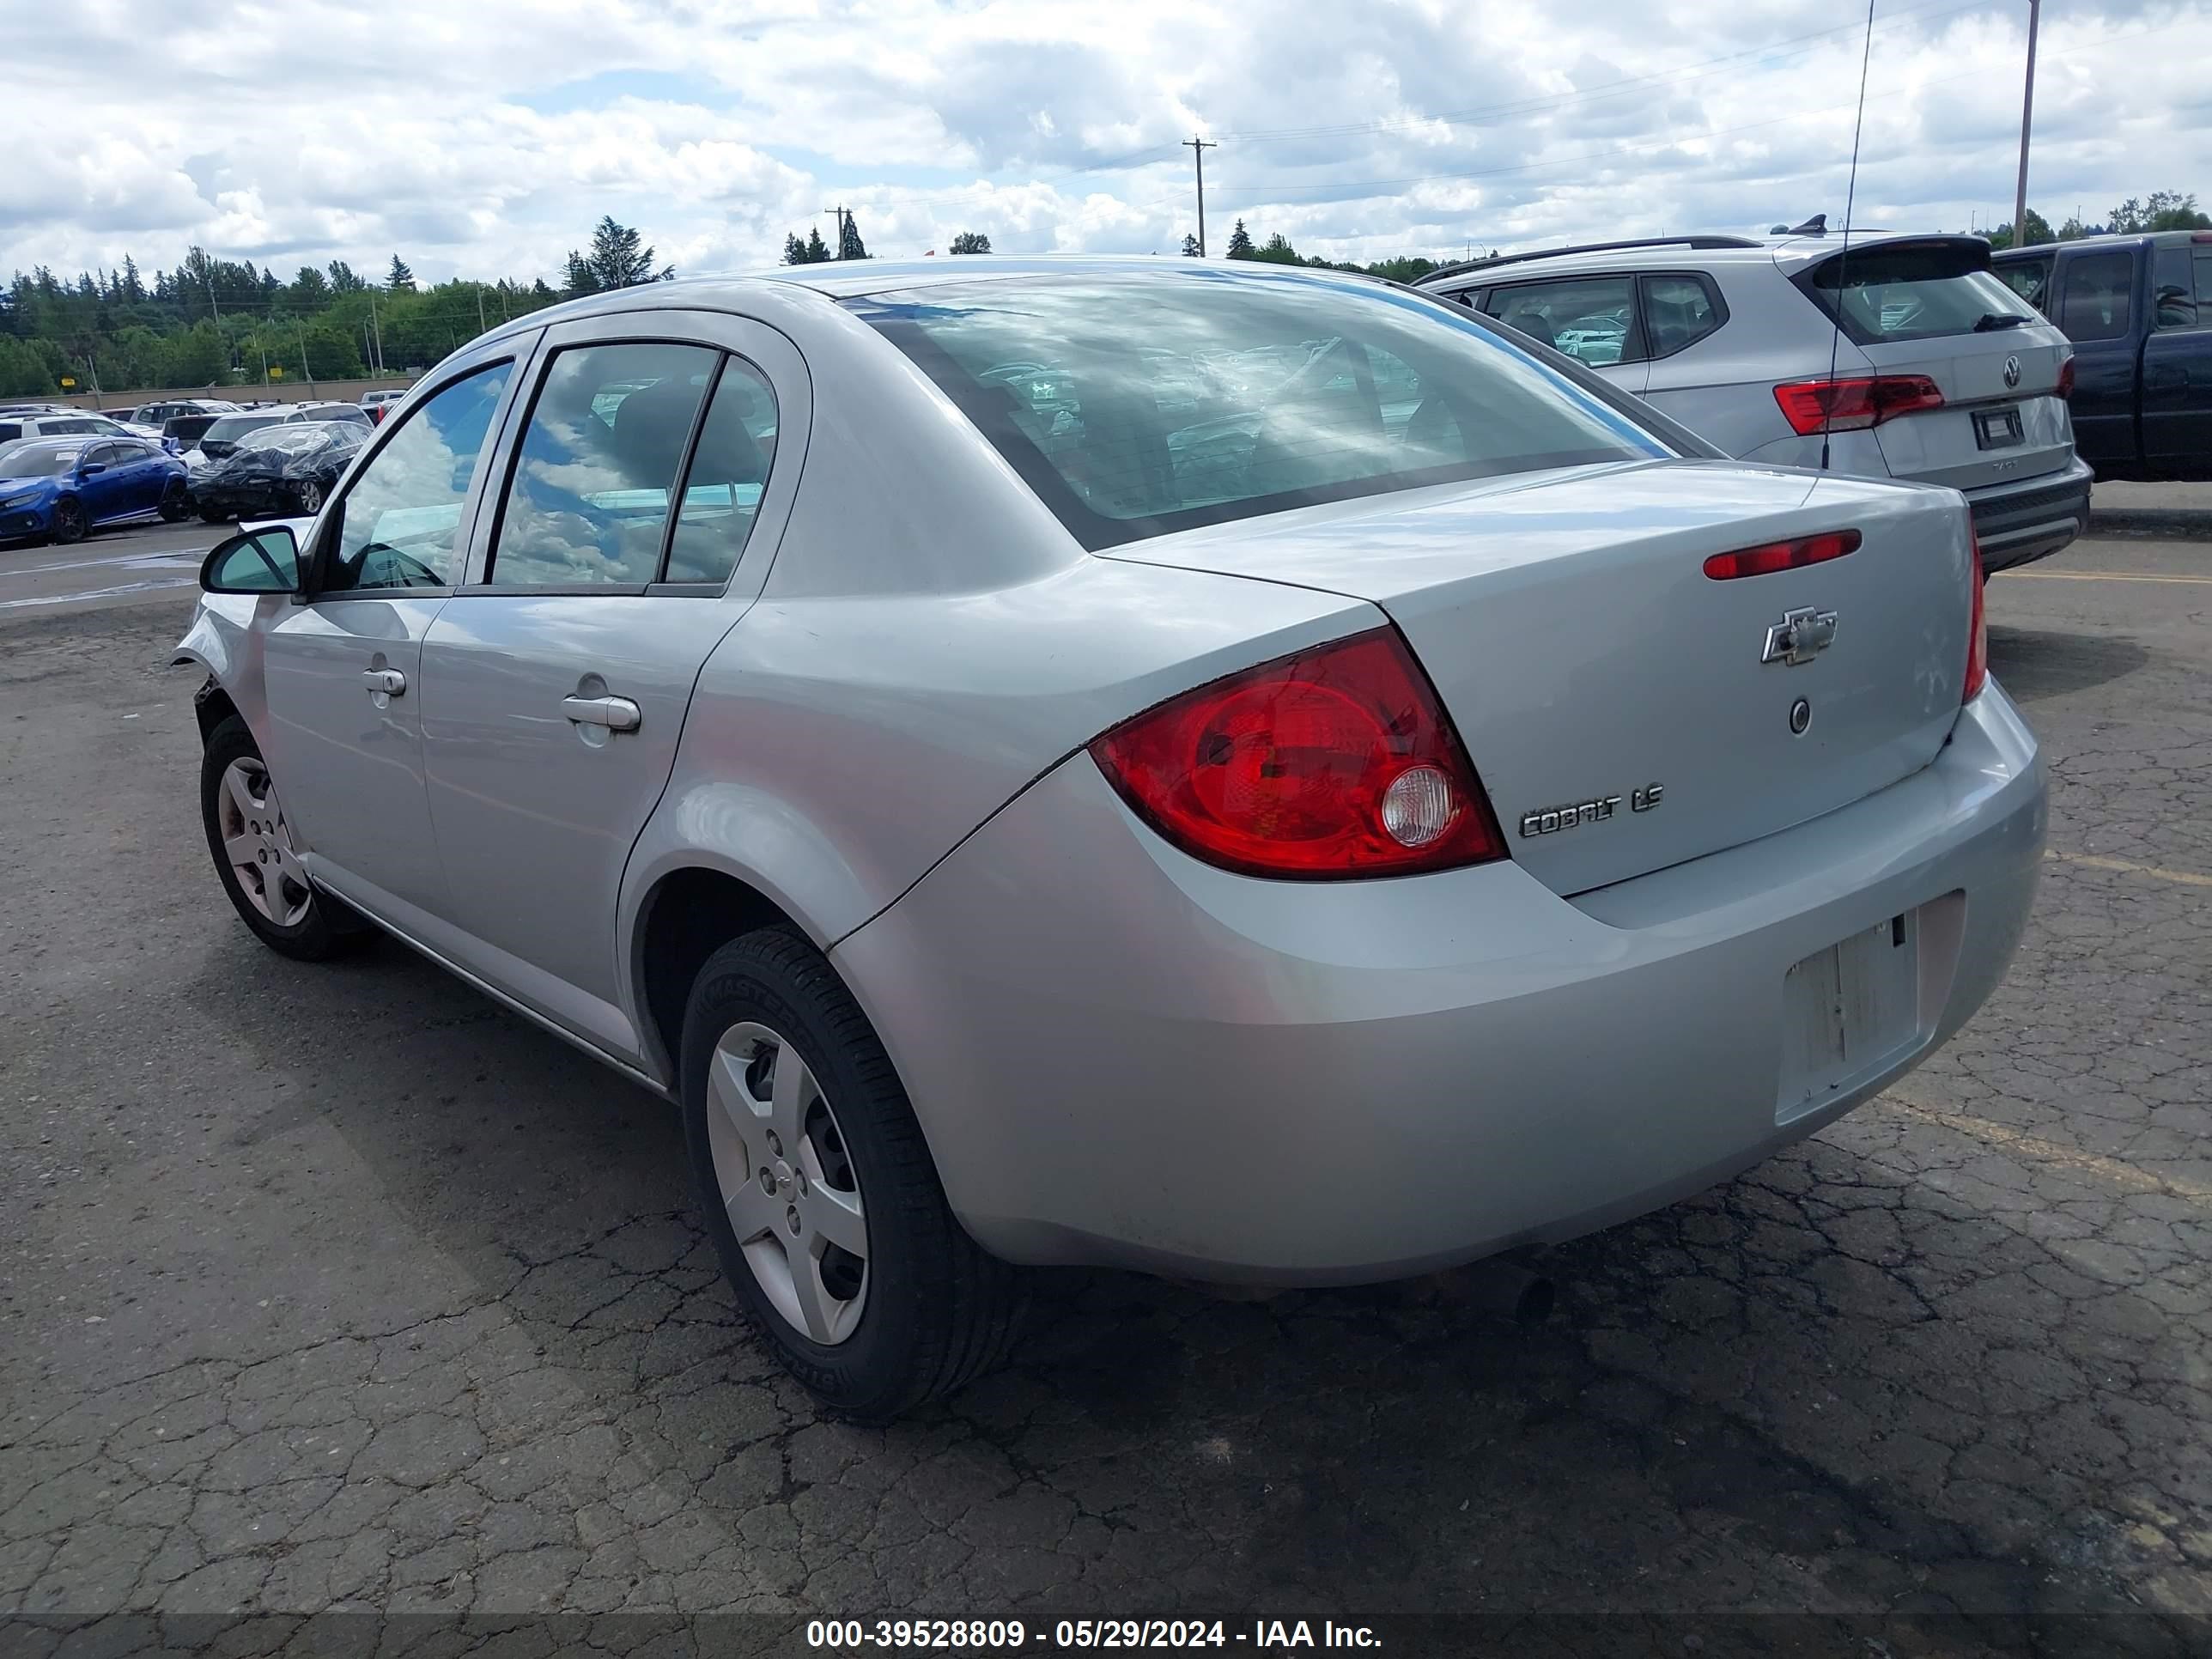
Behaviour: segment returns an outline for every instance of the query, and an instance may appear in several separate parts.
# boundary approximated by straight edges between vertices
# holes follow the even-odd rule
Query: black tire
[[[88,521],[82,504],[73,497],[64,497],[54,505],[50,523],[50,535],[52,542],[61,544],[71,544],[83,540],[88,528]]]
[[[172,478],[166,486],[158,507],[159,515],[166,522],[174,523],[184,520],[191,510],[189,491],[183,479]]]
[[[262,759],[249,728],[235,714],[223,720],[209,737],[204,753],[201,787],[204,825],[220,882],[240,918],[261,941],[283,956],[303,961],[322,961],[356,946],[367,936],[371,926],[349,907],[319,890],[313,890],[303,916],[287,927],[257,911],[224,854],[221,803],[224,775],[233,762],[242,758]]]
[[[319,483],[311,480],[302,483],[298,489],[298,504],[301,513],[311,514],[319,511],[323,501],[323,491]]]
[[[823,956],[797,932],[779,926],[747,933],[711,956],[695,982],[685,1014],[680,1074],[682,1109],[702,1215],[741,1304],[793,1375],[832,1410],[864,1421],[882,1422],[951,1392],[1001,1360],[1017,1325],[1022,1302],[1022,1275],[976,1246],[951,1214],[922,1132],[887,1054],[858,1005]],[[720,1036],[738,1021],[759,1021],[795,1044],[832,1106],[866,1212],[869,1248],[867,1291],[857,1328],[834,1346],[816,1344],[775,1310],[744,1256],[724,1206],[709,1139],[708,1068]]]
[[[230,515],[225,511],[210,507],[202,506],[198,509],[199,515],[204,521],[211,525],[225,524],[230,521]]]

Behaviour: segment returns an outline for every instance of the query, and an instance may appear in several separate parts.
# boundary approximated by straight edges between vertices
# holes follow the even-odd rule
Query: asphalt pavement
[[[2203,1652],[2212,1632],[2212,546],[2180,540],[2097,540],[1989,586],[1992,669],[2039,731],[2052,769],[2052,842],[2037,914],[2009,981],[1955,1042],[1887,1096],[1723,1188],[1535,1259],[1560,1287],[1558,1313],[1528,1330],[1486,1311],[1480,1274],[1248,1302],[1116,1273],[1039,1275],[1034,1317],[1008,1368],[909,1424],[872,1431],[824,1420],[741,1324],[690,1206],[679,1133],[669,1110],[394,945],[326,967],[289,963],[253,943],[217,890],[198,820],[191,679],[161,665],[189,615],[190,558],[214,533],[193,526],[0,555],[0,837],[12,860],[0,943],[0,1650],[30,1654],[131,1651],[116,1613],[265,1615],[217,1630],[225,1652],[399,1651],[462,1628],[432,1615],[558,1615],[514,1651],[634,1651],[690,1629],[695,1650],[801,1651],[809,1618],[1224,1616],[1387,1622],[1396,1651],[1457,1651],[1479,1635],[1515,1652]],[[669,1616],[728,1615],[712,1643]]]

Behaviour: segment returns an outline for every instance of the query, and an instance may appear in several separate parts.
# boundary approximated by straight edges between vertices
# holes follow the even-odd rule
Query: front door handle
[[[568,720],[580,725],[602,726],[611,732],[634,732],[639,728],[642,716],[639,706],[629,699],[611,696],[592,697],[572,696],[562,699],[562,708]]]
[[[404,695],[407,683],[404,673],[397,669],[380,668],[363,671],[362,680],[366,690],[373,695],[380,694],[388,697]]]

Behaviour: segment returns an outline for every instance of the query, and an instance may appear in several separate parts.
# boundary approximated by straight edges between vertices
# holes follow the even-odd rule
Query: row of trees
[[[574,296],[672,277],[638,230],[603,216],[586,247],[569,252],[559,288],[542,279],[456,280],[423,288],[399,253],[374,283],[343,260],[300,267],[289,281],[249,261],[222,261],[194,246],[175,268],[145,273],[127,253],[119,267],[62,278],[46,267],[16,274],[0,296],[0,396],[52,396],[70,378],[77,390],[204,386],[345,378],[425,367],[492,325]],[[2193,194],[2160,190],[2120,204],[2097,226],[2070,217],[2056,228],[2033,210],[2026,216],[2026,242],[2040,243],[2112,232],[2212,228]],[[1359,264],[1301,255],[1280,232],[1256,243],[1241,217],[1227,239],[1228,258],[1354,270],[1407,282],[1436,269],[1437,262],[1415,255]],[[787,237],[783,258],[793,265],[870,257],[853,213],[843,211],[834,251],[816,229]],[[991,252],[988,235],[963,230],[948,244],[952,254]],[[1987,233],[1994,246],[2012,245],[2008,223]],[[1181,251],[1195,258],[1196,237],[1188,236]]]
[[[2023,214],[2027,234],[2019,240],[2019,246],[2033,246],[2108,234],[2136,234],[2174,230],[2212,229],[2212,217],[2199,210],[2195,194],[2159,190],[2146,198],[2131,198],[2110,210],[2103,225],[2085,224],[2077,216],[2069,216],[2055,231],[2045,217],[2031,207]],[[1995,249],[2014,246],[2014,226],[2008,222],[1984,233]]]
[[[289,282],[250,261],[222,261],[194,246],[177,267],[147,276],[129,254],[119,267],[62,279],[46,267],[18,273],[0,296],[0,396],[52,396],[70,378],[76,391],[116,391],[153,386],[205,387],[349,378],[425,367],[493,325],[574,296],[672,276],[636,231],[606,216],[595,227],[589,248],[571,252],[560,289],[542,280],[453,281],[422,288],[405,260],[395,252],[380,283],[370,282],[343,260],[300,267]]]

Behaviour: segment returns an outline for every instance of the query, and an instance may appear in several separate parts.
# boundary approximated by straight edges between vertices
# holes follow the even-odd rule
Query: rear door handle
[[[362,680],[367,691],[394,697],[404,695],[407,683],[404,672],[394,669],[385,668],[365,670],[362,674]]]
[[[642,716],[639,706],[629,699],[611,696],[592,697],[572,696],[562,699],[562,708],[568,720],[577,724],[602,726],[612,732],[634,732],[639,728]]]

